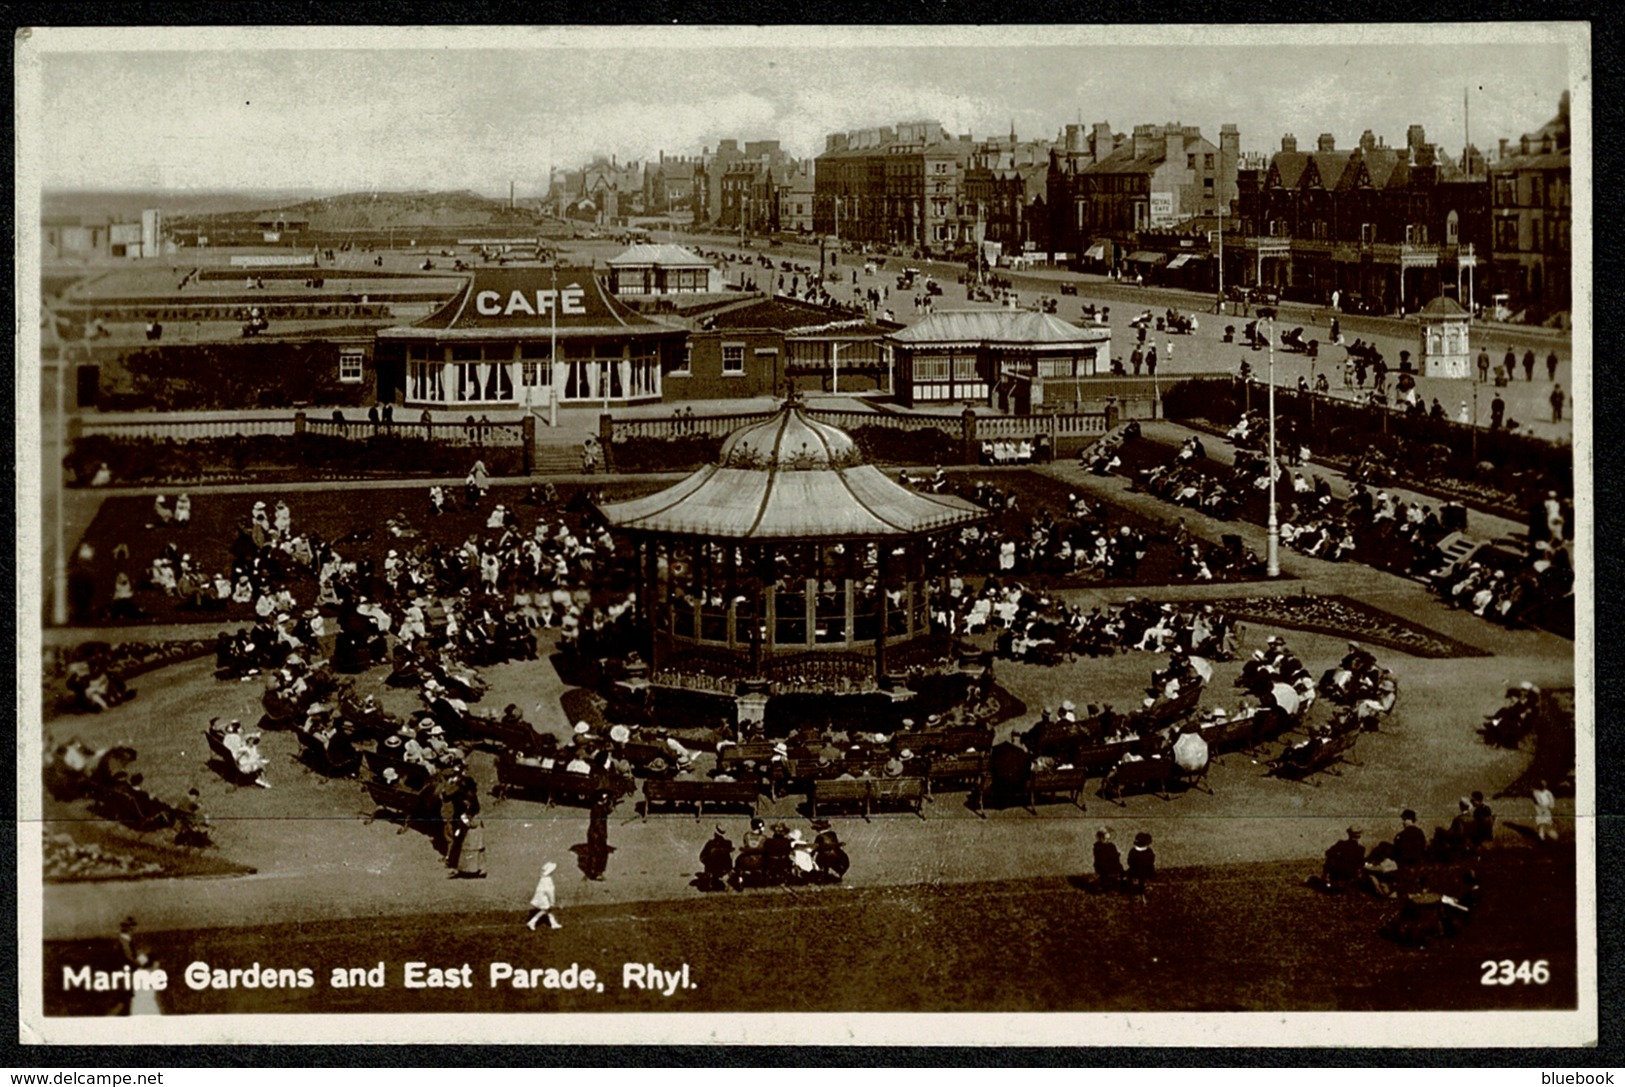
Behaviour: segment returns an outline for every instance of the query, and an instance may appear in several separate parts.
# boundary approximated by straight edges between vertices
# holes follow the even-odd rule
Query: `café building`
[[[548,404],[556,395],[559,405],[625,405],[661,400],[663,373],[682,366],[686,330],[654,321],[620,304],[590,267],[480,267],[446,305],[417,323],[379,330],[376,351],[381,396],[414,408],[523,408]]]

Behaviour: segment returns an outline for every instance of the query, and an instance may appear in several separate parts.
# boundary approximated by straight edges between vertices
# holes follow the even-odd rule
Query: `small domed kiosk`
[[[1454,299],[1442,295],[1432,300],[1419,312],[1420,344],[1419,358],[1422,375],[1429,377],[1465,378],[1471,376],[1469,346],[1471,317]]]
[[[651,629],[654,679],[699,676],[722,682],[760,679],[772,686],[837,690],[873,689],[892,669],[929,654],[931,577],[925,567],[931,538],[987,519],[987,512],[960,498],[908,489],[865,462],[857,443],[846,432],[811,418],[793,399],[769,419],[744,426],[725,438],[717,461],[657,494],[599,507],[613,531],[636,544],[641,561],[643,617]]]

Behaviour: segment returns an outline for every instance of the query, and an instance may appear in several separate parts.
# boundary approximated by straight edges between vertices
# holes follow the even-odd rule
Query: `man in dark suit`
[[[1309,880],[1310,886],[1327,893],[1338,894],[1350,888],[1364,875],[1366,851],[1360,840],[1363,831],[1356,827],[1349,827],[1346,838],[1337,842],[1326,851],[1322,874]]]
[[[1392,843],[1392,858],[1403,868],[1413,868],[1425,862],[1427,842],[1426,835],[1417,824],[1417,814],[1414,810],[1406,809],[1401,814],[1402,828]]]
[[[1093,862],[1099,892],[1108,893],[1115,891],[1118,887],[1123,873],[1123,869],[1118,848],[1111,840],[1109,830],[1104,827],[1096,831],[1096,840],[1093,847]]]

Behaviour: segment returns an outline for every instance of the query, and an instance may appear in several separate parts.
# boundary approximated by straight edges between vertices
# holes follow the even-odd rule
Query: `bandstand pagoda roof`
[[[857,444],[845,431],[808,417],[798,403],[791,401],[769,419],[742,427],[725,438],[718,462],[653,495],[600,507],[613,528],[634,532],[755,541],[903,537],[923,535],[984,520],[988,512],[960,498],[911,490],[864,462]]]

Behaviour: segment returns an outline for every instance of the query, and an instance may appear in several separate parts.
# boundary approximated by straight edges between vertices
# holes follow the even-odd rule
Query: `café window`
[[[675,375],[681,375],[685,376],[691,374],[692,352],[692,344],[688,342],[684,342],[682,349],[682,355],[680,366],[671,372]]]
[[[339,360],[339,380],[343,383],[360,383],[363,378],[363,373],[365,353],[362,348],[345,348],[340,351]]]
[[[945,356],[925,356],[912,359],[913,377],[916,382],[939,382],[946,381],[950,378],[952,360]]]
[[[522,385],[529,387],[551,385],[553,368],[551,346],[546,343],[526,343],[521,345],[521,353],[520,378]]]
[[[657,395],[659,391],[659,368],[657,355],[634,355],[630,361],[630,395],[634,397]]]
[[[443,375],[443,363],[438,360],[415,358],[409,362],[409,398],[416,402],[444,402],[445,398]]]
[[[744,371],[744,346],[740,344],[724,344],[722,348],[722,373],[742,375]]]

